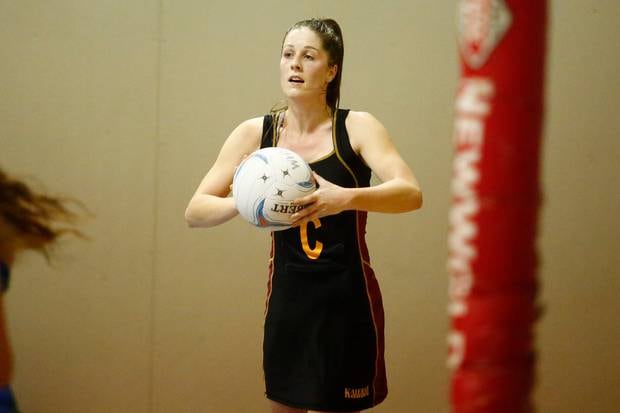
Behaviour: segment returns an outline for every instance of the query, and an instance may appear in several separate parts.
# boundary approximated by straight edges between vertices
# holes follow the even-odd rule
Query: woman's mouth
[[[289,82],[294,83],[300,84],[304,83],[304,81],[301,77],[297,76],[293,76],[288,79]]]

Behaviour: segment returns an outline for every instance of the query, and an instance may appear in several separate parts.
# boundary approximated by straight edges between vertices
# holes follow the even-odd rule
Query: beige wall
[[[15,389],[25,412],[265,412],[260,364],[268,237],[237,219],[213,230],[188,230],[182,218],[185,205],[227,134],[241,120],[264,113],[280,96],[277,79],[278,48],[283,32],[294,20],[313,15],[335,17],[343,26],[346,49],[342,106],[372,112],[383,121],[424,187],[425,207],[419,213],[395,216],[371,215],[367,238],[385,296],[390,398],[375,412],[447,412],[448,372],[444,369],[447,291],[445,264],[451,158],[452,102],[458,73],[455,44],[455,3],[424,0],[393,2],[359,1],[266,2],[244,7],[225,1],[0,1],[0,165],[53,191],[70,194],[84,200],[96,217],[83,226],[91,242],[65,241],[52,268],[34,254],[21,257],[7,302],[16,357]],[[540,354],[537,400],[541,412],[613,412],[620,403],[620,387],[616,293],[620,290],[617,213],[620,202],[614,178],[619,153],[620,57],[613,49],[620,34],[620,6],[612,0],[552,1],[547,120],[543,177],[546,199],[541,219],[542,299],[548,310],[538,329]]]

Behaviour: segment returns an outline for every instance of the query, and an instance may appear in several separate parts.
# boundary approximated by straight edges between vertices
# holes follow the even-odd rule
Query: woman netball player
[[[214,164],[198,187],[186,210],[186,219],[190,226],[208,227],[220,224],[237,215],[233,198],[228,197],[234,170],[244,156],[260,148],[273,146],[291,149],[303,157],[313,169],[319,189],[312,194],[295,202],[306,207],[294,215],[295,227],[272,233],[272,255],[269,268],[269,283],[264,334],[263,363],[267,396],[270,400],[272,412],[357,412],[379,404],[387,395],[383,350],[383,308],[378,284],[371,267],[364,237],[367,211],[397,213],[419,209],[422,204],[422,195],[416,179],[393,145],[385,128],[373,115],[338,108],[344,49],[340,26],[332,19],[312,19],[298,22],[286,32],[282,45],[280,67],[280,82],[287,104],[265,116],[248,120],[240,124],[226,140]],[[379,185],[370,186],[371,171],[382,181]]]

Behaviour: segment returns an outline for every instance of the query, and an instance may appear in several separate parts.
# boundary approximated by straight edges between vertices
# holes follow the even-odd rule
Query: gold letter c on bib
[[[323,248],[323,244],[317,240],[315,244],[314,248],[310,248],[307,233],[308,222],[305,222],[300,228],[300,232],[302,247],[305,253],[310,259],[314,260],[319,257],[321,253]],[[321,227],[320,219],[316,218],[311,221],[316,229]]]

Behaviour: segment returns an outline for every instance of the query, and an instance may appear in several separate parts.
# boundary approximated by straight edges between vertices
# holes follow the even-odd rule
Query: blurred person
[[[0,169],[0,413],[13,413],[18,411],[11,387],[11,382],[13,366],[11,348],[7,332],[4,304],[4,295],[9,288],[12,268],[16,258],[22,251],[31,250],[40,252],[49,260],[51,256],[51,249],[62,235],[71,233],[75,235],[82,236],[81,232],[76,229],[74,225],[78,215],[69,208],[69,204],[74,203],[79,204],[72,200],[53,196],[37,192],[24,182],[13,178]]]

